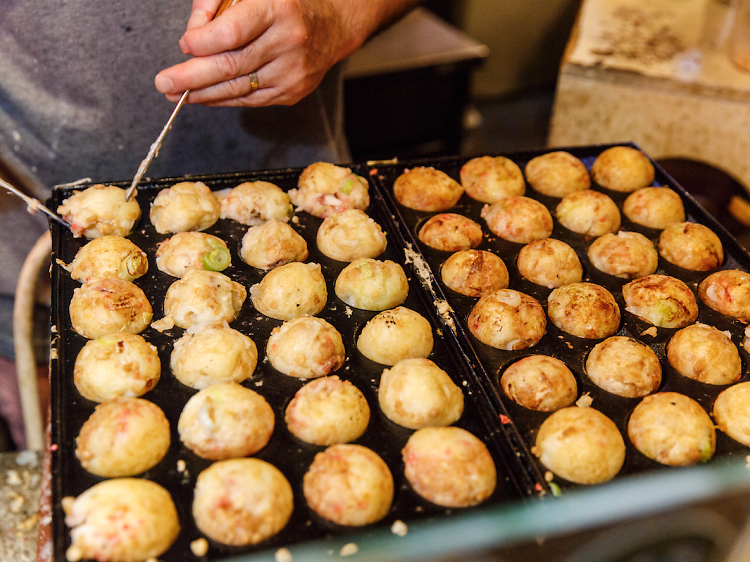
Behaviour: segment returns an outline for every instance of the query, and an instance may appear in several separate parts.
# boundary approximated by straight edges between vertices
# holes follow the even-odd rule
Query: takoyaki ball
[[[161,234],[191,231],[202,231],[212,226],[218,220],[220,213],[220,204],[208,186],[201,182],[181,182],[159,192],[153,202],[150,211],[150,219],[157,232]]]
[[[289,195],[293,204],[298,208],[315,216],[324,218],[336,213],[352,209],[365,210],[369,205],[369,186],[365,179],[353,173],[351,169],[334,165],[330,163],[319,162],[309,165],[302,173],[298,181],[298,187],[289,191]]]
[[[551,235],[553,228],[553,220],[549,211],[542,203],[527,197],[517,196],[502,199],[490,205],[485,205],[479,214],[486,222],[491,232],[505,240],[518,243],[526,244],[535,240],[547,238]]]
[[[659,463],[672,466],[685,466],[707,461],[714,455],[716,440],[714,425],[706,411],[694,400],[684,395],[674,392],[663,392],[645,397],[632,413],[628,423],[628,434],[633,445],[645,456]]]
[[[531,242],[522,248],[517,259],[517,265],[519,272],[523,277],[536,284],[551,288],[555,288],[572,283],[581,282],[583,274],[583,270],[579,258],[573,249],[567,244],[556,239],[546,238]]]
[[[229,327],[226,322],[204,325],[197,330],[193,328],[174,343],[170,363],[171,371],[180,382],[192,388],[202,389],[212,384],[223,382],[233,382],[240,383],[251,377],[257,365],[258,353],[255,343],[247,336]]]
[[[309,255],[306,241],[288,224],[273,219],[261,225],[250,227],[243,237],[240,251],[241,259],[253,267],[265,270],[269,270],[293,262],[303,262]]]
[[[591,169],[591,177],[598,185],[614,191],[623,192],[632,192],[651,185],[655,177],[654,167],[648,158],[640,151],[634,148],[625,146],[617,146],[605,150],[596,158]]]
[[[646,321],[658,327],[671,328],[681,328],[693,323],[698,317],[698,306],[694,295],[685,283],[680,280],[670,276],[653,274],[635,280],[623,286],[622,291],[626,306],[625,310]]]
[[[613,394],[629,398],[638,398],[651,394],[659,388],[662,378],[662,369],[658,358],[651,348],[635,339],[623,336],[613,336],[594,346],[586,361],[586,374],[597,386]]]
[[[713,406],[713,416],[718,428],[730,437],[746,446],[750,446],[750,382],[744,382],[731,386],[720,393]]]
[[[418,234],[419,239],[428,246],[438,250],[453,252],[470,249],[480,244],[483,237],[481,226],[472,220],[459,214],[449,213],[443,213],[434,216],[427,220],[421,228]]]
[[[270,439],[274,429],[274,413],[267,401],[259,394],[236,383],[217,383],[202,389],[188,400],[178,420],[178,430],[180,438],[184,445],[200,457],[212,460],[219,460],[242,457],[254,454],[265,446]]]
[[[231,265],[231,254],[225,242],[218,237],[200,232],[181,232],[175,234],[158,245],[156,256],[156,265],[159,270],[171,276],[181,278],[189,268],[194,268],[212,271],[222,271]]]
[[[76,191],[57,208],[57,212],[71,225],[71,231],[75,237],[84,236],[89,239],[110,235],[127,236],[132,230],[135,223],[141,215],[140,204],[134,199],[126,201],[126,190],[110,185],[96,184],[82,191]]]
[[[364,433],[369,423],[370,409],[366,399],[360,390],[349,381],[342,381],[337,375],[312,380],[299,390],[286,408],[285,417],[286,425],[292,434],[303,441],[316,445],[326,446],[354,441]]]
[[[554,289],[548,298],[548,312],[550,320],[560,329],[579,338],[597,339],[605,338],[614,334],[619,328],[621,316],[619,308],[612,294],[605,288],[596,284],[580,282],[567,285]]]
[[[676,332],[667,345],[667,358],[670,364],[682,375],[703,383],[715,385],[727,385],[739,381],[742,372],[740,355],[737,348],[728,335],[714,327],[699,322],[686,327]]]
[[[220,543],[237,546],[257,544],[277,534],[287,525],[293,510],[293,494],[291,486],[282,472],[268,462],[253,458],[220,461],[212,464],[198,475],[193,498],[192,513],[199,531],[211,539]]]
[[[585,190],[573,193],[564,197],[556,208],[556,216],[561,225],[570,230],[579,234],[595,237],[614,232],[620,228],[621,220],[619,209],[613,200],[603,193],[592,190]]]
[[[228,218],[249,226],[259,225],[266,221],[273,220],[287,222],[294,211],[289,195],[272,183],[264,181],[243,182],[231,189],[227,195],[220,199],[220,218]]]
[[[399,307],[379,313],[364,326],[357,340],[357,348],[367,358],[381,364],[392,366],[404,359],[426,357],[431,354],[434,343],[432,328],[428,320],[413,310],[399,306]]]
[[[724,254],[722,244],[717,235],[709,228],[701,224],[689,222],[684,222],[671,225],[663,230],[660,236],[658,246],[660,255],[669,262],[685,269],[697,271],[709,271],[720,266],[724,260]]]
[[[578,390],[575,377],[568,367],[560,360],[543,355],[533,355],[524,358],[512,364],[503,374],[500,381],[501,386],[505,394],[513,401],[528,409],[543,412],[551,412],[570,405],[574,403],[578,395]]]
[[[557,476],[578,484],[599,484],[610,480],[618,474],[624,462],[626,450],[623,438],[614,422],[605,415],[594,408],[572,406],[556,411],[543,422],[538,432],[532,453],[538,457],[543,465]]]
[[[107,235],[92,240],[78,251],[73,261],[65,267],[70,273],[72,279],[82,282],[109,277],[117,277],[126,281],[132,281],[144,275],[148,269],[148,259],[146,253],[129,240],[118,235]]]
[[[685,221],[685,209],[681,198],[673,189],[666,187],[647,187],[638,190],[627,197],[623,205],[623,212],[628,219],[637,224],[654,229],[663,229],[675,223],[681,223]]]
[[[538,343],[546,331],[546,316],[540,303],[534,298],[521,292],[509,289],[501,289],[485,295],[477,303],[472,310],[467,321],[470,332],[482,342],[495,348],[506,350],[518,350],[532,347]]]
[[[750,273],[734,269],[719,271],[708,276],[698,285],[698,294],[700,298],[706,305],[722,314],[745,321],[750,321]]]
[[[316,238],[318,248],[324,255],[335,260],[350,262],[359,258],[373,258],[379,256],[385,249],[387,244],[386,237],[379,224],[359,209],[352,209],[328,216],[319,227]]]
[[[390,510],[394,492],[394,484],[392,475],[386,463],[373,451],[363,446],[351,444],[338,444],[329,447],[324,451],[316,454],[312,463],[303,478],[303,492],[308,505],[317,515],[338,525],[351,526],[362,526],[377,522],[385,517]]]
[[[480,250],[464,250],[455,253],[446,260],[441,269],[441,277],[443,281],[450,289],[464,295],[474,297],[480,297],[495,290],[508,288],[509,276],[507,268],[501,258],[491,252]]]
[[[138,397],[149,391],[159,380],[161,372],[161,365],[156,347],[139,335],[126,333],[112,333],[87,342],[76,358],[74,370],[74,384],[83,397],[96,402],[102,402],[123,396]]]
[[[153,314],[152,307],[144,292],[134,284],[116,277],[107,277],[86,282],[80,287],[75,289],[69,306],[69,312],[73,329],[84,338],[93,339],[116,332],[125,332],[135,334],[142,332],[150,324]]]
[[[170,429],[168,420],[161,409],[151,402],[139,398],[127,397],[120,397],[98,405],[93,413],[82,426],[77,438],[75,454],[84,469],[98,476],[113,477],[132,476],[143,472],[157,465],[165,455],[170,445]]]
[[[261,282],[251,286],[250,291],[251,300],[256,309],[266,316],[280,320],[288,320],[301,316],[318,314],[324,307],[327,301],[327,290],[325,281],[319,264],[293,262],[274,269],[264,276]]]
[[[563,151],[555,151],[534,158],[528,162],[525,168],[526,179],[533,188],[540,193],[554,197],[564,197],[574,192],[589,189],[591,184],[589,174],[584,164],[573,155]]]
[[[481,202],[493,203],[505,197],[525,195],[525,183],[522,171],[514,161],[502,156],[495,157],[487,156],[481,156],[470,160],[463,165],[460,172],[461,183],[468,196]]]
[[[642,234],[635,232],[621,231],[616,234],[608,233],[596,239],[589,248],[588,257],[594,267],[610,275],[628,280],[643,277],[654,273],[658,267],[658,254],[652,242]]]
[[[389,309],[399,305],[406,299],[409,289],[408,281],[402,267],[391,260],[381,261],[368,258],[362,258],[354,261],[342,270],[335,283],[335,292],[338,298],[347,304],[359,309],[378,311]]]
[[[66,560],[76,562],[82,559],[92,559],[111,562],[128,562],[153,560],[169,549],[181,530],[177,510],[169,492],[159,485],[149,480],[137,478],[118,478],[97,483],[77,497],[65,497],[62,501],[66,525],[71,528],[71,544],[66,553]]]
[[[430,426],[449,426],[460,418],[464,407],[464,398],[461,389],[453,382],[448,374],[429,359],[420,358],[402,360],[390,369],[385,369],[381,376],[378,392],[379,405],[386,417],[398,425],[411,429],[418,429]]]
[[[495,489],[497,480],[497,472],[493,459],[484,443],[470,432],[457,427],[427,427],[418,430],[410,437],[402,451],[405,468],[405,475],[414,490],[422,497],[435,504],[446,507],[470,507],[481,503],[491,496]]]
[[[166,294],[164,305],[164,314],[177,326],[187,329],[197,325],[224,321],[231,322],[238,316],[247,295],[245,287],[221,273],[194,269],[188,269],[184,276],[169,287]]]
[[[345,350],[340,333],[329,323],[322,319],[310,316],[302,316],[285,322],[280,326],[273,329],[267,344],[267,356],[272,366],[277,370],[289,376],[302,379],[315,378],[327,375],[341,367],[345,361]]]
[[[395,198],[403,206],[420,211],[433,212],[438,212],[446,210],[454,206],[460,198],[464,190],[460,184],[444,172],[430,167],[416,167],[404,171],[394,182],[393,190]]]

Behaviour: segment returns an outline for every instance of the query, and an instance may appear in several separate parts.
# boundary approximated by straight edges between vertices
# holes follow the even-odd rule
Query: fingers
[[[194,0],[193,2],[191,14],[187,24],[187,30],[195,29],[201,27],[213,19],[213,15],[217,10],[222,0]]]

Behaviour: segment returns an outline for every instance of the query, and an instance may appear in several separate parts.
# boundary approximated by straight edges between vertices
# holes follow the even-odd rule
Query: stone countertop
[[[37,535],[40,516],[39,512],[42,477],[43,456],[41,452],[25,451],[23,452],[0,453],[0,562],[21,562],[37,560]]]

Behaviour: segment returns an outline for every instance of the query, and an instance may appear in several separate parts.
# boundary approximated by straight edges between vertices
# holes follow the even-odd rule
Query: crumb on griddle
[[[208,541],[202,537],[195,540],[190,543],[190,548],[192,552],[195,556],[201,557],[206,555],[208,551],[209,546]]]
[[[359,550],[359,549],[356,543],[347,543],[341,548],[340,552],[340,556],[344,557],[356,554]]]
[[[402,537],[406,535],[408,531],[408,527],[404,522],[400,520],[395,520],[391,527],[391,532],[396,535]]]
[[[290,550],[286,548],[280,548],[274,552],[274,558],[276,562],[292,562],[293,558],[292,554]]]
[[[593,401],[593,399],[590,395],[589,393],[584,393],[576,402],[576,406],[583,408],[585,408],[590,407]]]

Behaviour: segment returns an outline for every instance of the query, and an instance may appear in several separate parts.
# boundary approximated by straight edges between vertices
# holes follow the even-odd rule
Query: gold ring
[[[248,76],[251,81],[251,86],[250,93],[254,92],[259,89],[259,84],[257,74],[256,72],[252,72],[248,74]]]

